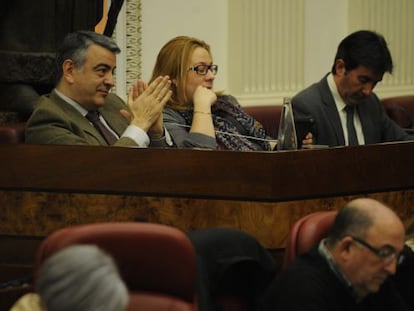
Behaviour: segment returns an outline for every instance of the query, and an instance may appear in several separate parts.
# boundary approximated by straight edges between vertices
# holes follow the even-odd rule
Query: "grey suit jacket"
[[[339,114],[336,107],[335,102],[330,90],[325,76],[321,81],[312,85],[300,92],[292,98],[292,106],[295,119],[302,118],[313,118],[315,123],[312,132],[314,136],[314,144],[333,146],[341,146],[345,145],[345,140]],[[357,108],[365,140],[365,144],[371,144],[384,142],[408,140],[414,140],[414,136],[410,136],[403,130],[392,120],[387,115],[382,104],[376,95],[373,92],[370,97],[358,104]]]
[[[83,116],[74,108],[63,100],[53,90],[51,94],[42,96],[39,100],[31,116],[28,121],[26,131],[26,143],[39,144],[89,145],[100,145],[107,146],[106,141],[87,119]],[[110,127],[121,137],[113,146],[137,146],[136,142],[130,138],[121,136],[129,124],[120,114],[119,110],[127,108],[123,100],[114,94],[109,94],[106,99],[104,106],[98,109]],[[168,145],[162,140],[150,144],[159,147]]]

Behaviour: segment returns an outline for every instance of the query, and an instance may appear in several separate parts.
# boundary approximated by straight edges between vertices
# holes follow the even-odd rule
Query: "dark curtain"
[[[39,94],[47,93],[53,88],[55,67],[54,66],[54,54],[59,43],[67,33],[77,30],[93,30],[98,21],[102,18],[103,0],[5,0],[0,5],[0,110],[6,110],[30,112]]]

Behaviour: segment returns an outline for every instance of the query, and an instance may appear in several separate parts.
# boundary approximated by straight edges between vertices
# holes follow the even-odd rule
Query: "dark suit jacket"
[[[27,124],[26,133],[26,143],[39,144],[90,145],[107,145],[106,141],[87,119],[83,116],[74,108],[63,100],[54,91],[49,95],[41,96]],[[114,94],[109,94],[106,99],[104,106],[98,110],[102,115],[111,128],[121,137],[113,146],[137,146],[136,142],[130,138],[121,136],[129,124],[120,114],[120,109],[127,108],[123,100]],[[166,146],[165,140],[155,142],[153,146]]]
[[[314,136],[314,144],[333,146],[343,146],[345,143],[342,126],[340,120],[339,114],[336,107],[335,102],[330,90],[325,76],[321,81],[312,85],[300,92],[292,98],[292,106],[295,118],[305,118],[309,117],[313,118],[315,122],[314,127],[312,132]],[[365,144],[371,144],[384,142],[408,140],[414,140],[414,136],[410,136],[403,130],[392,120],[387,115],[382,104],[376,95],[373,92],[370,97],[358,104],[357,108],[365,140]]]
[[[401,295],[392,279],[387,279],[377,292],[368,294],[361,302],[357,303],[351,292],[330,268],[327,262],[319,253],[317,247],[298,257],[284,270],[277,274],[271,283],[264,292],[258,311],[275,311],[279,310],[288,311],[382,311],[394,310],[407,311],[411,310],[404,299]]]

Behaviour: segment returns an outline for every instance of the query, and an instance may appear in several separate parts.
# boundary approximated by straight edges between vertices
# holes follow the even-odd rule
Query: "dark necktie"
[[[118,140],[116,136],[102,123],[99,117],[99,112],[95,110],[93,111],[89,111],[86,116],[86,117],[93,125],[99,132],[108,144],[108,145],[112,145]]]
[[[358,141],[356,131],[354,124],[354,115],[355,107],[353,106],[346,106],[345,108],[347,119],[346,124],[347,122],[348,141],[348,145],[351,146],[358,145]]]

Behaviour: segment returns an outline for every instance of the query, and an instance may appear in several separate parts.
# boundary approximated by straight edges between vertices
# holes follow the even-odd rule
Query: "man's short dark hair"
[[[338,47],[331,73],[336,74],[335,64],[338,59],[342,59],[344,61],[346,70],[351,70],[356,68],[359,66],[364,66],[380,74],[384,74],[385,72],[392,73],[393,67],[393,63],[391,55],[386,42],[382,35],[372,31],[366,30],[360,30],[349,35],[342,40]]]
[[[120,53],[120,49],[114,41],[110,38],[104,35],[96,33],[92,31],[78,31],[67,34],[64,39],[62,43],[58,49],[56,55],[56,82],[58,82],[62,76],[62,66],[65,60],[71,59],[76,67],[81,67],[84,63],[86,59],[86,50],[93,44],[98,45],[116,54]]]

